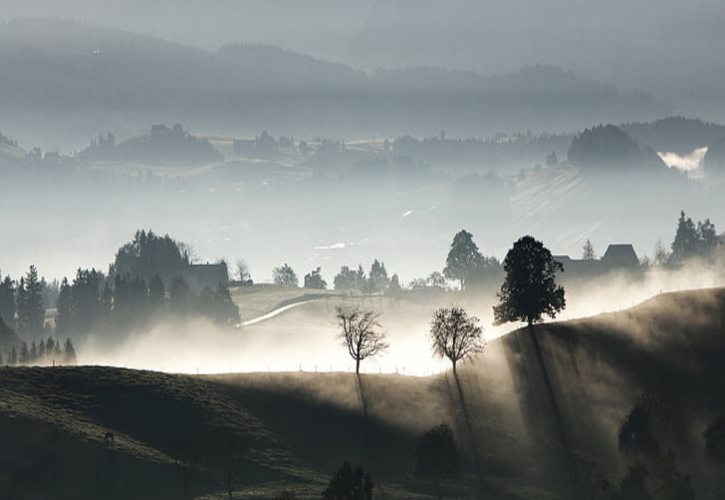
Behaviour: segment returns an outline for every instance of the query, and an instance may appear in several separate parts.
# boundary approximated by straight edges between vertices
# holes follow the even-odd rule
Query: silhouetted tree
[[[662,240],[657,240],[654,251],[653,257],[653,261],[654,265],[661,266],[667,264],[670,259],[670,254],[662,242]]]
[[[368,277],[367,286],[367,290],[373,293],[385,292],[387,290],[390,281],[384,264],[376,259],[375,259],[371,267]]]
[[[363,291],[367,282],[364,270],[360,264],[357,270],[353,270],[347,266],[342,266],[339,273],[334,277],[334,289],[340,291]]]
[[[61,283],[58,297],[56,303],[56,309],[55,328],[57,334],[66,334],[71,331],[72,325],[72,295],[71,288],[67,279],[64,277]]]
[[[691,480],[689,476],[681,473],[676,467],[674,453],[669,451],[662,456],[658,462],[654,479],[655,484],[654,491],[657,500],[694,500],[695,493],[691,485]]]
[[[564,270],[561,263],[553,259],[551,252],[539,241],[530,236],[524,236],[516,242],[507,254],[503,265],[506,276],[500,291],[497,295],[500,301],[499,305],[493,307],[496,325],[514,321],[526,321],[530,327],[541,320],[544,314],[553,317],[566,306],[564,289],[556,284],[555,277],[557,272]]]
[[[16,327],[16,308],[15,287],[15,283],[8,275],[0,281],[0,317],[4,318],[4,323],[10,328],[14,330]]]
[[[725,463],[725,417],[722,416],[717,418],[708,426],[703,435],[705,450],[708,459],[714,462],[721,463]]]
[[[63,352],[63,363],[73,365],[77,364],[77,360],[76,353],[75,349],[70,338],[67,338],[64,345]]]
[[[465,289],[466,281],[479,265],[483,257],[477,246],[473,240],[472,234],[464,230],[462,230],[454,236],[443,273],[448,279],[459,280],[461,285],[461,290]]]
[[[597,257],[596,256],[593,246],[590,240],[591,239],[587,239],[582,249],[582,259],[587,260],[593,260]]]
[[[341,331],[339,335],[350,356],[356,362],[356,374],[359,374],[360,365],[363,360],[377,356],[386,350],[389,346],[386,342],[386,335],[378,330],[381,326],[378,320],[379,315],[373,311],[367,310],[362,310],[358,307],[352,308],[336,307],[336,316]]]
[[[444,275],[438,271],[434,271],[428,276],[427,281],[428,285],[442,288],[446,288],[446,279]]]
[[[14,345],[13,347],[12,345],[10,353],[8,357],[8,365],[11,366],[15,366],[18,364],[19,360],[18,354],[16,349]]]
[[[229,499],[233,499],[233,492],[239,476],[241,473],[241,465],[244,451],[238,437],[234,434],[225,429],[217,435],[216,449],[214,455],[214,459],[221,467],[223,475],[223,482]]]
[[[133,240],[120,248],[117,253],[109,275],[114,277],[118,275],[123,276],[127,275],[131,278],[140,278],[148,283],[154,275],[158,274],[165,282],[169,282],[174,278],[180,276],[181,272],[190,262],[190,251],[167,235],[159,237],[152,231],[139,230],[135,234]]]
[[[434,355],[440,358],[446,357],[452,362],[453,372],[457,377],[457,363],[483,351],[485,344],[483,337],[483,331],[479,324],[479,319],[474,316],[469,316],[463,308],[454,306],[450,308],[441,308],[435,311],[430,327],[430,337]]]
[[[321,272],[321,268],[317,266],[317,268],[304,276],[304,287],[312,289],[326,289],[327,285],[326,281],[322,277]]]
[[[652,496],[648,490],[646,485],[647,469],[642,463],[636,463],[630,466],[626,474],[622,480],[614,496],[615,500],[651,500]]]
[[[401,296],[403,291],[399,281],[399,278],[397,274],[394,274],[391,278],[390,283],[388,287],[387,293],[391,298],[397,302],[399,302]]]
[[[675,263],[681,263],[689,259],[696,257],[707,257],[719,244],[719,239],[714,225],[708,218],[695,224],[691,218],[687,217],[684,211],[681,211],[675,236],[671,246],[672,250],[671,261]]]
[[[30,358],[28,346],[26,342],[22,342],[19,356],[18,361],[20,365],[26,365],[30,362]]]
[[[43,333],[45,310],[43,303],[42,290],[36,267],[31,265],[24,278],[22,278],[17,291],[17,330],[19,335],[24,336],[37,336]]]
[[[342,465],[333,475],[327,487],[322,493],[323,500],[372,500],[374,487],[374,483],[369,473],[365,473],[362,466],[358,464],[354,469],[348,461],[344,461]]]
[[[240,258],[236,262],[236,277],[242,282],[248,281],[251,277],[250,271],[248,266],[245,260]]]
[[[621,424],[618,437],[620,451],[626,455],[631,455],[638,459],[641,456],[648,458],[653,458],[658,456],[660,452],[660,448],[655,437],[654,433],[652,417],[649,411],[642,405],[636,404]]]
[[[298,286],[298,278],[295,272],[289,265],[285,263],[281,267],[273,268],[273,279],[274,283],[278,285],[291,286],[295,287]]]
[[[416,452],[415,476],[429,479],[434,482],[436,494],[440,499],[440,481],[444,478],[460,478],[462,473],[461,460],[452,430],[446,423],[436,426],[425,432],[418,440]]]

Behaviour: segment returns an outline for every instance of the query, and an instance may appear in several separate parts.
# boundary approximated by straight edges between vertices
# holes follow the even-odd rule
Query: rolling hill
[[[596,473],[617,484],[628,462],[616,449],[619,425],[641,395],[655,395],[667,404],[671,430],[657,438],[675,453],[678,468],[691,476],[698,498],[711,494],[717,482],[717,470],[704,461],[701,434],[707,424],[725,410],[721,395],[725,385],[725,288],[663,294],[631,309],[575,321],[546,324],[536,327],[540,358],[531,332],[523,328],[489,344],[483,356],[461,368],[459,385],[450,373],[429,377],[364,374],[360,380],[343,373],[266,373],[205,376],[184,376],[101,367],[0,369],[0,427],[4,437],[0,452],[0,494],[11,497],[21,489],[27,498],[174,498],[180,496],[185,463],[199,466],[188,478],[194,496],[224,497],[220,453],[233,441],[244,450],[236,489],[250,498],[270,498],[289,488],[304,496],[318,496],[331,472],[344,458],[367,465],[375,478],[381,498],[407,498],[432,496],[431,486],[412,477],[416,436],[439,422],[451,423],[465,458],[465,483],[461,486],[446,485],[448,492],[471,497],[512,498],[599,498],[578,493]],[[107,448],[102,440],[108,430],[115,434],[115,447]]]
[[[435,68],[381,69],[368,74],[338,63],[331,63],[275,47],[254,45],[227,45],[214,52],[125,32],[88,26],[58,19],[18,19],[2,25],[0,40],[0,110],[11,122],[6,125],[23,144],[74,149],[85,146],[89,138],[112,130],[120,137],[134,136],[150,123],[183,123],[196,131],[224,134],[254,135],[264,128],[275,134],[351,136],[394,136],[406,133],[425,135],[444,129],[454,135],[489,135],[502,130],[572,130],[603,120],[614,122],[644,120],[660,116],[666,108],[649,94],[625,92],[554,67],[533,66],[502,76],[485,76],[471,71],[451,71]]]

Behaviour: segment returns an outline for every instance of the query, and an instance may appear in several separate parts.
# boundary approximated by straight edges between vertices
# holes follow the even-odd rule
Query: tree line
[[[75,348],[70,338],[66,338],[66,341],[62,345],[60,341],[55,340],[48,336],[47,340],[41,339],[38,343],[34,340],[28,345],[26,341],[21,342],[19,350],[13,345],[8,353],[4,356],[0,352],[0,365],[9,366],[52,365],[75,365],[77,361]],[[0,325],[0,330],[2,330],[2,325]]]

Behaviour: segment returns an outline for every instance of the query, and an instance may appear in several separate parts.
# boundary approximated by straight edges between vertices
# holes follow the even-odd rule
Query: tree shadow
[[[453,375],[459,398],[465,427],[471,447],[475,468],[481,482],[484,482],[483,466],[479,451],[473,424],[467,405],[462,385],[458,374],[456,370],[454,370]]]
[[[363,412],[363,416],[366,421],[368,417],[368,404],[366,395],[362,380],[362,376],[358,373],[356,375],[357,380],[357,384],[358,396],[359,396]]]

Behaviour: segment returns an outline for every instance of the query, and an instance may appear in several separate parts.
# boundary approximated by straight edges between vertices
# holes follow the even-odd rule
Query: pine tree
[[[75,350],[71,340],[67,338],[64,345],[63,354],[63,359],[65,364],[73,365],[77,364],[77,359]]]
[[[5,324],[10,328],[14,330],[16,329],[16,310],[15,283],[8,275],[0,282],[0,315],[4,320]]]
[[[45,311],[42,294],[42,287],[35,266],[31,265],[26,275],[22,278],[18,288],[17,309],[17,331],[22,336],[40,336],[43,332]]]
[[[57,315],[55,321],[56,334],[64,334],[69,332],[72,328],[73,319],[72,318],[72,291],[67,279],[64,277],[61,283],[59,293],[56,304]],[[52,339],[48,338],[49,348],[52,348]]]
[[[29,364],[33,364],[37,363],[38,359],[38,349],[35,340],[33,340],[30,347],[29,354]]]
[[[10,354],[8,358],[8,365],[10,366],[14,366],[18,364],[18,355],[15,346],[12,346]]]
[[[27,365],[29,362],[29,353],[28,346],[26,342],[22,342],[20,351],[19,360],[19,364],[22,365]]]
[[[587,239],[583,247],[582,252],[582,259],[585,260],[593,260],[597,257],[596,256],[593,246],[590,240],[591,239]]]

